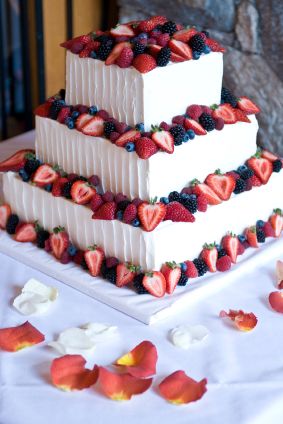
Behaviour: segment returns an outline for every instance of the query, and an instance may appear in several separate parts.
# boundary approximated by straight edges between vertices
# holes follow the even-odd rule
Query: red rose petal
[[[0,349],[5,351],[14,352],[34,345],[40,343],[45,340],[45,336],[27,321],[25,323],[20,325],[21,326],[0,329]]]
[[[143,378],[151,376],[156,374],[156,365],[158,357],[157,350],[154,344],[149,341],[143,341],[132,350],[118,359],[114,365],[124,367],[125,371],[131,375],[138,378]]]
[[[272,308],[276,311],[280,313],[283,313],[283,292],[277,291],[273,291],[275,292],[271,292],[269,296],[269,302]]]
[[[199,400],[204,394],[207,390],[206,386],[207,384],[207,379],[202,379],[199,383],[186,375],[184,371],[179,370],[173,373],[164,379],[159,385],[159,389],[162,396],[164,398],[170,402],[176,404],[186,404],[195,401]]]
[[[253,329],[257,324],[257,317],[252,313],[246,313],[241,310],[229,310],[229,313],[225,312],[226,311],[221,311],[219,316],[223,318],[228,318],[233,321],[237,328],[242,331],[249,331]]]
[[[278,260],[276,264],[276,270],[277,284],[279,289],[283,289],[283,262],[279,260]]]
[[[98,366],[94,366],[93,370],[87,369],[85,368],[86,360],[80,355],[67,355],[53,360],[50,371],[51,375],[52,383],[58,388],[66,391],[75,390],[81,390],[89,387],[95,384],[98,378],[99,370]]]
[[[101,388],[105,395],[113,400],[130,400],[132,396],[143,393],[148,390],[152,383],[152,379],[140,379],[132,376],[128,374],[117,374],[113,373],[102,367],[99,367],[99,380]]]

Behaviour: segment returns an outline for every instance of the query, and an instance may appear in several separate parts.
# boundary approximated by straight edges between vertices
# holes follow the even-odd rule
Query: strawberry
[[[274,154],[266,150],[262,150],[261,153],[261,157],[265,158],[266,159],[267,159],[272,162],[278,159],[278,158],[279,157]]]
[[[241,110],[247,114],[255,114],[260,112],[260,111],[259,107],[248,98],[244,96],[245,97],[240,97],[238,100],[237,105]]]
[[[245,251],[245,247],[244,244],[243,244],[240,242],[239,241],[238,248],[238,256],[242,255]]]
[[[240,176],[237,172],[233,171],[230,171],[225,174],[229,175],[236,181],[241,178],[240,177]]]
[[[25,165],[26,159],[26,155],[29,153],[35,154],[34,150],[29,149],[25,149],[17,152],[5,160],[1,162],[0,163],[0,172],[6,172],[10,171],[17,172]]]
[[[89,249],[84,252],[84,258],[90,273],[93,277],[97,276],[99,275],[104,257],[105,256],[103,250],[95,245],[94,245],[87,248]]]
[[[265,236],[266,237],[275,237],[275,232],[270,222],[265,222],[265,223],[262,229],[263,229]]]
[[[35,241],[37,237],[37,233],[35,229],[35,224],[31,223],[22,223],[17,226],[16,231],[14,238],[16,241],[21,242],[33,242]]]
[[[208,38],[206,40],[206,45],[210,48],[212,52],[221,52],[223,53],[227,50],[218,43],[215,40]]]
[[[181,269],[179,265],[178,265],[174,262],[166,262],[166,263],[162,265],[161,272],[164,276],[166,281],[166,292],[171,295],[174,291],[176,287],[181,276]]]
[[[210,272],[215,272],[216,270],[216,264],[218,256],[218,252],[216,246],[215,248],[215,243],[211,244],[205,244],[201,253],[201,257],[207,265]]]
[[[116,44],[109,55],[105,61],[105,65],[109,65],[114,64],[116,60],[121,54],[124,48],[131,48],[131,44],[128,42],[122,42],[117,44]]]
[[[95,212],[104,202],[101,196],[101,195],[96,192],[93,196],[90,202],[90,206],[92,211]]]
[[[193,186],[193,193],[197,195],[198,196],[203,195],[206,199],[209,205],[216,205],[221,203],[222,201],[219,196],[215,193],[213,189],[210,188],[207,184],[203,183],[201,183],[197,180],[193,180],[192,184]]]
[[[189,106],[188,106],[186,110],[186,114],[189,115],[190,118],[194,120],[198,120],[198,119],[203,112],[202,107],[199,105],[194,104]]]
[[[237,122],[245,122],[249,123],[251,122],[250,120],[244,112],[240,109],[234,109],[234,110],[236,117]]]
[[[92,219],[109,220],[114,220],[115,218],[116,209],[117,207],[115,202],[106,202],[98,208],[94,213],[92,216]]]
[[[133,30],[129,25],[125,24],[118,24],[114,29],[113,27],[110,31],[110,34],[114,37],[122,37],[120,36],[127,37],[133,37],[135,34]]]
[[[149,44],[148,47],[149,52],[155,59],[157,56],[162,47],[160,45],[154,44]],[[186,60],[184,57],[177,54],[171,51],[171,56],[170,60],[173,62],[182,62]],[[165,35],[164,33],[163,35]]]
[[[174,53],[185,58],[187,60],[193,59],[192,58],[192,49],[185,43],[181,41],[179,41],[175,39],[171,39],[168,44],[168,46],[171,50]]]
[[[196,133],[194,134],[200,135],[204,135],[208,133],[206,131],[196,120],[192,119],[186,118],[184,122],[184,125],[187,130],[191,129]]]
[[[235,188],[236,184],[236,183],[232,176],[225,174],[221,174],[219,170],[216,170],[214,174],[209,174],[205,181],[205,182],[220,198],[221,199],[226,201],[230,198]]]
[[[201,195],[197,196],[197,210],[201,212],[206,212],[208,204],[208,202],[206,196],[203,194],[199,194]]]
[[[136,56],[133,61],[133,66],[141,73],[147,73],[151,71],[156,68],[157,64],[156,65],[156,61],[151,55],[144,53]]]
[[[256,248],[258,247],[258,243],[257,239],[256,228],[257,227],[253,226],[248,228],[245,230],[245,236],[250,246]]]
[[[275,233],[275,237],[280,237],[281,233],[283,229],[283,218],[281,209],[275,209],[273,212],[272,216],[269,218],[269,222],[271,225]]]
[[[171,154],[174,152],[174,138],[170,132],[169,131],[165,131],[160,128],[156,127],[157,128],[153,127],[154,131],[151,138],[155,143],[161,150]]]
[[[227,234],[222,240],[222,245],[225,250],[233,263],[236,263],[237,259],[238,251],[239,240],[237,236],[232,234]]]
[[[173,201],[166,205],[166,213],[164,221],[165,220],[170,220],[173,222],[194,222],[195,220],[194,215],[180,203],[176,201]]]
[[[82,128],[82,132],[87,135],[96,136],[102,136],[104,133],[104,120],[99,116],[94,116],[90,121],[86,122]]]
[[[51,106],[51,104],[50,102],[46,102],[40,105],[34,110],[34,114],[37,116],[44,117],[48,117],[49,115],[49,110]]]
[[[255,175],[254,175],[248,179],[250,180],[253,187],[258,187],[262,185],[262,183],[260,179]]]
[[[131,203],[126,207],[126,208],[123,214],[123,221],[128,224],[129,224],[136,218],[137,214],[137,207],[135,204]]]
[[[68,248],[69,244],[69,237],[64,228],[62,227],[57,227],[55,228],[54,228],[53,232],[50,236],[49,240],[52,253],[57,259],[61,259],[62,256],[65,250]]]
[[[185,272],[186,276],[189,278],[194,278],[198,277],[198,271],[193,261],[185,261],[187,268]]]
[[[142,283],[146,290],[151,294],[156,297],[162,297],[165,295],[166,289],[166,281],[164,275],[160,272],[155,271],[153,272],[149,272],[145,274],[143,278]]]
[[[62,194],[62,189],[66,182],[67,183],[69,181],[68,178],[63,177],[59,177],[53,184],[52,189],[52,195],[55,197],[60,197]]]
[[[171,59],[170,57],[171,62],[177,63],[182,62],[184,62],[186,60],[184,56],[179,55],[173,52],[171,52]]]
[[[187,43],[191,38],[193,36],[197,33],[197,30],[194,28],[185,28],[174,33],[173,35],[173,39]]]
[[[4,204],[0,206],[0,228],[5,230],[8,219],[10,216],[12,212],[10,207],[8,204]]]
[[[116,285],[119,287],[125,286],[133,281],[135,276],[137,272],[137,267],[131,264],[126,263],[121,263],[117,265],[116,272]]]
[[[71,110],[69,106],[68,106],[61,108],[61,109],[57,117],[57,121],[62,124],[64,124],[66,119],[66,118],[70,116],[70,110]]]
[[[271,175],[273,171],[272,163],[267,159],[260,157],[259,158],[257,154],[255,156],[251,158],[247,161],[247,165],[253,170],[256,176],[260,179],[263,184],[265,184],[268,182]]]
[[[116,140],[115,144],[120,147],[124,147],[129,141],[133,142],[139,138],[140,138],[141,135],[139,131],[135,130],[131,130],[127,131],[123,134]]]
[[[79,181],[74,182],[71,188],[71,195],[72,199],[75,203],[83,205],[89,203],[96,192],[96,190],[87,182],[81,180],[77,180]]]
[[[141,137],[136,141],[135,146],[136,152],[138,156],[142,159],[148,159],[158,151],[158,148],[152,139],[147,137]]]
[[[82,130],[83,126],[93,118],[93,116],[87,113],[82,113],[76,120],[76,124],[75,122],[76,128],[79,132],[80,131]]]
[[[127,68],[131,66],[133,59],[134,55],[133,50],[129,47],[124,47],[122,51],[118,58],[116,59],[115,63],[121,68]]]
[[[216,265],[217,271],[223,272],[227,271],[231,268],[231,264],[232,264],[231,260],[229,256],[225,255],[226,256],[223,256],[217,260]]]
[[[160,202],[156,203],[157,197],[149,202],[145,202],[141,203],[138,207],[138,216],[144,230],[150,232],[154,230],[164,218],[166,214],[166,208],[164,204]]]
[[[170,39],[170,37],[168,33],[162,33],[160,34],[155,37],[156,39],[157,44],[162,47],[168,46],[167,45]]]
[[[45,164],[39,166],[39,167],[36,171],[32,179],[32,182],[36,184],[37,186],[42,187],[48,184],[52,184],[53,183],[59,178],[59,174],[53,169],[51,165]]]
[[[92,50],[91,47],[90,47],[87,45],[84,46],[86,47],[82,48],[84,49],[80,51],[79,56],[80,58],[84,58],[89,57],[90,54]]]
[[[159,25],[163,25],[166,21],[167,23],[167,18],[165,16],[159,15],[155,15],[157,16],[154,16],[149,19],[151,24],[154,25],[154,28]]]
[[[221,118],[223,119],[225,124],[233,124],[237,122],[235,111],[230,104],[226,103],[224,103],[218,106],[213,106],[212,109],[213,109],[212,116],[214,118]]]

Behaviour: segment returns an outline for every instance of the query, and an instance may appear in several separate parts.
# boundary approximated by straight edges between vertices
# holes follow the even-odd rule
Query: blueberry
[[[237,171],[240,173],[248,169],[249,168],[245,165],[241,165],[243,166],[238,167]]]
[[[265,224],[266,223],[262,220],[258,220],[256,223],[256,226],[259,228],[263,228]]]
[[[201,53],[197,51],[193,51],[193,58],[194,60],[198,60],[200,57]]]
[[[190,197],[190,195],[186,193],[181,193],[181,198],[184,199],[189,199]]]
[[[211,51],[210,47],[206,45],[204,51],[205,54],[209,54]]]
[[[28,174],[23,168],[19,170],[19,175],[24,182],[28,182],[30,178],[29,174]]]
[[[52,188],[52,184],[48,184],[44,186],[44,190],[48,192],[51,192]]]
[[[142,39],[147,39],[148,38],[148,34],[146,33],[140,33],[137,38]]]
[[[160,199],[160,203],[161,202],[165,204],[168,204],[169,203],[169,199],[166,197],[161,197]]]
[[[144,132],[145,131],[144,124],[143,123],[139,123],[135,126],[136,130],[137,130],[141,132]]]
[[[129,152],[133,152],[135,149],[135,144],[132,142],[128,142],[127,144],[126,142],[125,149]]]
[[[132,225],[135,227],[139,227],[140,226],[140,222],[137,218],[132,221]]]
[[[197,196],[195,194],[191,194],[190,197],[192,199],[196,200]]]
[[[246,241],[246,237],[243,235],[238,235],[238,238],[241,243],[244,243]]]
[[[90,106],[89,109],[88,113],[91,115],[95,115],[98,111],[98,108],[97,107],[93,105],[94,106]]]
[[[66,117],[65,123],[69,129],[73,129],[75,128],[75,124],[74,120],[70,117],[68,117],[67,119]]]
[[[185,272],[187,269],[187,267],[186,262],[185,264],[184,262],[180,264],[181,270],[181,271]]]
[[[66,104],[65,100],[61,99],[59,100],[57,100],[57,104],[61,106],[64,106]]]
[[[123,211],[119,210],[116,215],[116,218],[121,221],[123,218]]]
[[[71,118],[75,120],[79,117],[80,113],[77,111],[73,111],[71,115]]]
[[[93,49],[90,53],[90,56],[88,57],[95,59],[97,58],[97,55],[95,51]]]
[[[187,133],[189,136],[191,140],[195,138],[195,132],[194,131],[190,129],[190,130],[187,131]]]
[[[216,244],[215,246],[218,252],[222,249],[222,246],[220,244]]]
[[[190,136],[186,133],[184,136],[183,141],[184,142],[188,142],[190,140]]]
[[[125,131],[125,132],[128,131],[132,130],[132,127],[131,126],[127,126],[126,130]]]
[[[68,252],[70,256],[75,256],[77,252],[77,249],[74,245],[70,244],[68,248]]]

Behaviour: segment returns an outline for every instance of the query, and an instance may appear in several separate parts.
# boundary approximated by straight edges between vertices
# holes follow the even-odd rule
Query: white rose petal
[[[98,323],[88,323],[81,327],[92,341],[97,342],[102,342],[118,334],[118,328],[115,326],[111,326],[106,324]]]
[[[170,335],[170,339],[172,343],[176,346],[184,349],[188,349],[191,345],[201,341],[210,333],[207,328],[201,325],[190,326],[188,325],[181,325],[171,330]]]
[[[279,260],[278,260],[276,264],[276,271],[277,283],[279,287],[280,285],[280,289],[283,281],[283,262]]]

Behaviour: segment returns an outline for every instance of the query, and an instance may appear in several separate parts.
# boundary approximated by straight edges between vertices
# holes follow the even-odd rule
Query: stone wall
[[[213,37],[224,45],[227,49],[224,60],[224,84],[238,95],[246,95],[252,99],[260,106],[262,111],[258,118],[260,123],[259,140],[260,144],[272,149],[283,156],[283,82],[283,1],[272,0],[138,0],[119,0],[121,22],[137,19],[143,19],[150,15],[163,14],[171,19],[186,25],[194,25],[202,29],[207,29]]]

